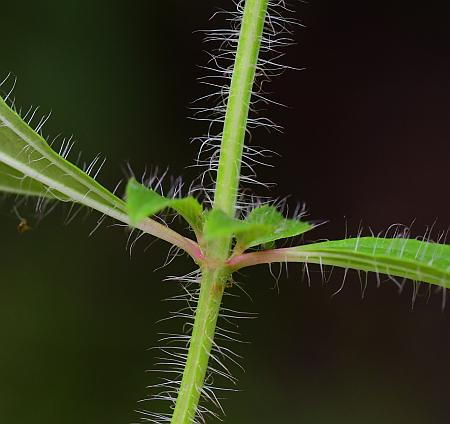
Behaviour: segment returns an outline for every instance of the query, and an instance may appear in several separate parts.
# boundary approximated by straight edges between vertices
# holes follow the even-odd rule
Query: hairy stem
[[[209,358],[214,338],[215,330],[225,284],[228,277],[227,273],[222,269],[205,269],[202,274],[199,300],[195,315],[194,325],[189,348],[188,356],[175,409],[172,418],[171,424],[188,424],[194,421],[208,365]]]
[[[230,216],[234,216],[240,177],[241,161],[250,102],[264,23],[268,0],[247,0],[245,7],[229,94],[222,139],[219,163],[217,176],[214,206],[221,209]]]
[[[235,216],[242,156],[249,108],[264,24],[268,4],[268,0],[246,0],[228,100],[223,132],[213,207],[218,208],[231,216]],[[220,265],[212,269],[203,269],[199,302],[195,315],[194,325],[185,368],[171,424],[189,424],[194,421],[205,377],[215,332],[215,328],[226,281],[230,274],[225,263],[230,253],[231,237],[226,237],[206,246],[206,264],[209,260]]]

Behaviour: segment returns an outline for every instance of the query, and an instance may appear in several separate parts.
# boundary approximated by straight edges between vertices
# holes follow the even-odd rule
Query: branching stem
[[[241,163],[250,102],[267,8],[269,0],[246,0],[228,100],[223,132],[215,192],[214,207],[220,209],[234,218],[240,178]],[[226,263],[230,253],[231,237],[226,237],[206,246],[204,253],[206,259],[219,264],[216,268],[203,269],[199,302],[195,315],[195,320],[186,364],[171,424],[191,424],[194,420],[206,373],[225,284],[229,276],[229,269]]]

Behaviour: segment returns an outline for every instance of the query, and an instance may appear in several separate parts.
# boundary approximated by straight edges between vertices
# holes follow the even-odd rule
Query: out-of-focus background
[[[434,236],[450,225],[449,177],[450,105],[450,18],[448,2],[433,1],[417,4],[401,0],[394,3],[314,0],[308,4],[294,1],[295,14],[307,27],[294,30],[298,45],[287,50],[286,63],[307,70],[286,73],[270,84],[271,98],[289,107],[270,106],[270,117],[285,128],[283,134],[255,131],[256,143],[276,150],[281,156],[273,160],[274,168],[259,169],[262,180],[278,183],[269,193],[274,196],[291,195],[291,205],[304,200],[313,219],[329,219],[329,223],[310,235],[308,240],[339,237],[356,233],[360,224],[382,232],[394,223],[413,224],[413,236],[420,236],[435,222]],[[145,386],[156,383],[156,375],[144,372],[155,363],[158,332],[165,326],[155,321],[167,317],[171,305],[161,300],[174,292],[174,283],[161,281],[168,275],[178,275],[193,269],[187,258],[179,258],[166,268],[154,271],[165,261],[167,245],[142,238],[130,256],[126,248],[127,233],[123,228],[103,226],[89,238],[98,217],[94,214],[64,226],[67,208],[58,208],[37,226],[32,204],[18,204],[17,211],[34,228],[26,234],[18,234],[14,199],[4,199],[0,209],[0,423],[124,424],[139,421],[137,401],[146,396]],[[394,283],[371,279],[363,299],[357,275],[349,274],[339,295],[332,296],[341,286],[344,274],[336,272],[325,286],[318,272],[311,272],[311,285],[302,275],[300,266],[294,266],[275,283],[264,268],[246,271],[238,278],[253,300],[243,295],[237,302],[240,310],[260,313],[258,319],[241,322],[239,330],[248,344],[236,344],[233,349],[243,356],[244,372],[233,368],[241,393],[228,393],[224,405],[227,423],[347,423],[443,424],[450,422],[450,310],[441,308],[442,295],[421,291],[412,308],[412,284],[399,295]],[[18,106],[40,105],[42,112],[54,111],[44,131],[50,135],[73,135],[86,160],[100,152],[108,158],[99,179],[110,189],[125,175],[126,162],[138,173],[153,166],[192,178],[191,166],[197,148],[187,140],[204,133],[206,125],[191,120],[190,102],[204,92],[195,79],[205,75],[206,49],[198,30],[224,24],[208,19],[218,7],[233,8],[232,1],[180,1],[144,2],[43,0],[38,2],[3,2],[0,74],[11,72],[19,78],[15,92]]]

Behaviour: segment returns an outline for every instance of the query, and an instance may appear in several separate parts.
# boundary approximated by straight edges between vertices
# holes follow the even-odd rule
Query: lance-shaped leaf
[[[358,270],[386,274],[391,276],[415,280],[450,288],[450,245],[421,241],[413,239],[393,238],[362,237],[317,243],[283,249],[277,249],[245,254],[230,260],[230,266],[235,269],[256,264],[278,262],[298,262],[319,264],[320,266],[329,265]]]
[[[204,230],[205,240],[211,240],[219,238],[232,236],[236,237],[236,245],[234,253],[239,254],[247,249],[262,244],[266,244],[281,239],[295,236],[303,233],[313,228],[312,224],[298,220],[284,218],[282,214],[272,206],[264,205],[251,211],[245,220],[240,220],[230,217],[220,210],[214,209],[209,212],[206,217]]]
[[[21,194],[41,195],[47,197],[54,197],[60,200],[74,202],[87,206],[127,224],[129,220],[124,202],[83,171],[66,160],[52,149],[45,140],[34,130],[14,111],[0,98],[0,161],[2,168],[0,175],[0,190]],[[153,220],[147,219],[138,225],[141,230],[167,241],[185,250],[194,257],[198,256],[198,246],[192,241]]]
[[[202,221],[203,207],[194,197],[190,196],[183,198],[167,198],[146,187],[139,183],[134,179],[130,179],[128,183],[126,191],[127,209],[130,219],[133,224],[137,224],[145,218],[156,214],[162,210],[167,208],[171,208],[180,214],[196,232],[201,231]]]

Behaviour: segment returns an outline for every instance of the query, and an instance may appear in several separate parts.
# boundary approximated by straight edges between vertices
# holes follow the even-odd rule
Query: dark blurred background
[[[280,153],[272,168],[260,169],[261,178],[278,184],[269,194],[306,202],[311,218],[331,221],[309,236],[309,240],[356,234],[360,222],[379,233],[394,223],[412,224],[414,237],[421,235],[436,221],[434,235],[450,226],[449,176],[450,104],[450,16],[448,2],[312,1],[308,4],[295,1],[296,16],[308,27],[296,30],[298,45],[287,50],[286,64],[307,70],[287,73],[270,84],[273,99],[289,107],[270,107],[270,117],[285,128],[282,134],[255,131],[257,142]],[[131,258],[126,249],[126,231],[105,225],[90,238],[96,215],[64,225],[67,209],[59,208],[38,225],[31,204],[18,206],[19,214],[27,219],[34,230],[20,236],[13,198],[1,204],[0,355],[0,423],[122,424],[139,421],[136,402],[146,396],[145,386],[156,383],[155,375],[144,372],[155,362],[155,347],[161,326],[154,322],[167,316],[170,306],[161,300],[173,293],[175,283],[161,282],[168,275],[177,275],[193,269],[187,258],[179,258],[166,268],[154,271],[164,262],[168,246],[159,242],[144,250],[151,240],[143,240],[135,246]],[[233,346],[244,358],[245,373],[236,368],[241,393],[230,393],[224,404],[227,423],[375,423],[442,424],[450,422],[450,309],[441,310],[442,294],[420,295],[412,308],[412,284],[400,296],[394,284],[371,278],[364,298],[356,275],[348,275],[342,292],[332,297],[342,284],[343,275],[337,271],[326,286],[318,273],[312,274],[310,287],[299,266],[292,266],[288,278],[284,272],[277,287],[265,268],[246,271],[239,279],[253,300],[244,296],[238,301],[240,310],[258,312],[259,319],[241,322],[242,339],[251,343]],[[191,165],[197,148],[187,140],[206,131],[203,123],[188,120],[190,102],[204,92],[196,80],[207,72],[198,67],[207,61],[200,30],[223,24],[208,19],[218,7],[232,8],[231,1],[182,1],[144,2],[43,0],[39,2],[4,2],[1,7],[2,39],[0,70],[3,75],[10,71],[19,78],[15,92],[18,106],[40,105],[42,113],[54,110],[45,133],[74,135],[84,157],[91,158],[101,151],[108,159],[99,179],[110,189],[124,176],[127,161],[138,173],[155,166],[192,177]]]

